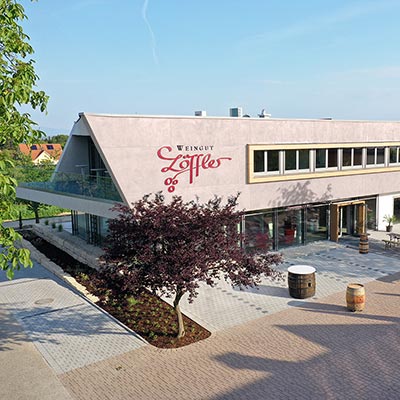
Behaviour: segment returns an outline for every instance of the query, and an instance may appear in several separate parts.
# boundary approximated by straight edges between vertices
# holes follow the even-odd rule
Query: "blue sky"
[[[23,25],[35,50],[36,71],[40,78],[39,88],[46,91],[50,98],[47,115],[31,113],[41,127],[50,134],[69,132],[79,112],[130,114],[194,115],[194,110],[206,110],[208,116],[228,116],[230,107],[242,106],[245,113],[255,116],[264,108],[276,118],[314,118],[400,120],[400,1],[393,0],[174,0],[41,0],[33,3],[23,0],[28,19]]]

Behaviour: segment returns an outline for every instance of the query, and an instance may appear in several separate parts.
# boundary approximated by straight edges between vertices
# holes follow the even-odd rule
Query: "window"
[[[326,176],[332,176],[375,173],[374,169],[378,169],[382,172],[400,171],[400,141],[385,143],[381,142],[357,143],[352,144],[346,143],[307,144],[303,143],[293,144],[248,145],[249,152],[248,157],[254,161],[248,171],[248,183],[253,183],[311,178],[320,178]],[[386,170],[385,167],[392,167]]]
[[[328,154],[328,168],[337,168],[338,166],[338,149],[329,149],[327,150]]]
[[[342,166],[345,167],[349,167],[353,165],[353,153],[351,148],[344,148],[342,152]]]
[[[285,171],[290,171],[309,170],[309,149],[305,150],[285,150]]]
[[[254,153],[254,173],[261,172],[279,172],[279,150],[271,150],[263,151],[256,150]]]
[[[310,167],[310,151],[308,150],[299,150],[299,168],[300,170],[309,169]]]
[[[265,170],[265,164],[264,159],[265,161],[264,155],[264,151],[255,151],[254,154],[254,172],[264,172]]]
[[[262,213],[254,215],[249,215],[245,216],[244,225],[244,242],[247,250],[271,250],[274,245],[274,217],[272,213]]]
[[[267,156],[267,172],[279,172],[279,151],[277,150],[270,150],[266,152]]]
[[[54,146],[52,145],[47,145],[47,149],[50,150],[54,150]]]
[[[375,164],[375,149],[373,148],[368,148],[367,151],[367,165],[371,165]]]
[[[384,165],[385,157],[385,148],[383,147],[374,147],[370,148],[367,148],[367,163],[366,161],[367,166],[382,165]]]
[[[389,150],[389,164],[398,164],[399,162],[399,147],[390,147]]]
[[[334,168],[338,169],[338,150],[337,148],[333,148],[331,149],[317,149],[316,152],[316,168],[319,169]]]
[[[362,166],[362,148],[354,148],[353,151],[353,165],[356,166]]]
[[[326,168],[326,149],[317,149],[316,152],[316,168]]]
[[[376,164],[384,164],[385,160],[385,149],[382,147],[376,149]]]
[[[37,145],[31,145],[30,149],[33,150],[37,150]]]
[[[296,170],[296,155],[297,151],[295,150],[286,150],[285,153],[285,171],[294,170]]]
[[[362,165],[362,148],[344,148],[342,151],[342,166],[343,168],[352,167],[361,167]]]

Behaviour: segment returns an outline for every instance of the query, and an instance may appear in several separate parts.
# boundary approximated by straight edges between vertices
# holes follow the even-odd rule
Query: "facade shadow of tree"
[[[311,182],[308,180],[304,182],[298,182],[294,183],[287,187],[285,186],[277,188],[278,200],[274,200],[269,202],[268,207],[276,207],[285,206],[289,204],[292,205],[304,204],[321,202],[325,202],[332,199],[332,186],[329,184],[323,194],[319,195],[310,188]]]
[[[246,355],[235,352],[225,353],[214,358],[231,369],[251,370],[265,373],[265,378],[214,397],[219,400],[229,400],[249,398],[254,399],[284,399],[301,398],[313,400],[330,399],[350,399],[354,398],[371,399],[397,399],[400,391],[400,349],[398,345],[400,334],[399,318],[389,318],[390,323],[357,323],[342,325],[284,325],[278,327],[294,335],[293,343],[286,343],[286,349],[281,353],[282,359],[263,357]],[[296,349],[296,344],[306,346],[306,350]],[[380,320],[379,316],[368,316]],[[291,358],[300,360],[286,361]]]

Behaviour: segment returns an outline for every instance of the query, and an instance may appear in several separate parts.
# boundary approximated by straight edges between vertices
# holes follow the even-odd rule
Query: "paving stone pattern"
[[[33,269],[29,269],[18,271],[13,281],[6,281],[3,277],[0,283],[0,308],[12,313],[24,328],[30,338],[54,371],[58,374],[135,349],[147,344],[143,339],[128,330],[121,324],[82,297],[60,280],[36,263]]]
[[[193,303],[189,304],[186,298],[182,299],[181,307],[184,313],[213,332],[242,324],[255,319],[281,311],[299,303],[313,301],[336,292],[345,292],[348,283],[355,281],[364,283],[399,271],[399,262],[397,258],[375,253],[361,254],[356,249],[336,244],[321,245],[321,243],[294,249],[288,249],[284,254],[284,263],[277,268],[284,274],[284,281],[273,281],[264,278],[258,288],[250,288],[242,290],[233,287],[224,281],[219,282],[216,287],[211,288],[205,284],[200,285],[199,294]],[[313,298],[301,300],[291,298],[288,291],[287,276],[287,267],[298,264],[310,265],[316,268],[316,293]],[[172,304],[172,299],[165,298],[168,302]]]
[[[145,344],[140,338],[128,333],[123,326],[116,323],[89,304],[82,304],[78,306],[61,309],[55,313],[47,313],[23,319],[23,324],[27,333],[34,341],[38,349],[57,374],[62,373],[136,349]]]
[[[204,341],[183,348],[172,350],[160,350],[149,346],[60,375],[60,379],[77,400],[121,400],[126,399],[145,400],[160,399],[165,400],[196,399],[207,400],[341,400],[345,399],[382,400],[398,400],[400,391],[400,294],[400,274],[366,284],[367,304],[363,313],[353,313],[346,310],[343,293],[339,292],[315,301],[303,302],[279,312],[215,333]]]
[[[213,331],[213,336],[203,341],[180,349],[160,350],[149,345],[108,316],[38,264],[32,269],[19,271],[12,283],[0,277],[0,306],[13,314],[61,381],[76,400],[163,399],[227,399],[287,399],[314,400],[359,398],[364,400],[383,399],[398,399],[400,391],[400,261],[394,252],[380,250],[361,255],[354,246],[323,242],[284,250],[285,263],[280,267],[285,274],[289,265],[304,264],[315,266],[317,273],[317,293],[312,299],[298,300],[289,297],[286,279],[281,282],[263,281],[259,289],[237,290],[223,281],[215,288],[201,287],[199,296],[193,304],[183,302],[182,307],[187,314]],[[345,309],[345,292],[347,284],[353,281],[367,284],[367,304],[364,313],[351,313]]]

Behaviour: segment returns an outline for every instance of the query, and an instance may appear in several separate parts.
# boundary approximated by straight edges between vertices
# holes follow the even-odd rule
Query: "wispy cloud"
[[[156,48],[157,48],[156,43],[156,39],[154,33],[150,24],[147,18],[147,11],[149,0],[145,0],[142,7],[142,18],[146,25],[149,31],[151,39],[151,45],[152,49],[153,59],[156,65],[158,65],[159,64],[158,59]]]

